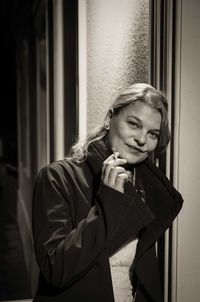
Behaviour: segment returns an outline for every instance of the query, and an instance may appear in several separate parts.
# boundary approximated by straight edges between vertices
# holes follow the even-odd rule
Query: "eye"
[[[128,121],[128,123],[131,128],[138,129],[139,128],[139,124],[137,122],[133,121]]]
[[[152,132],[149,132],[150,137],[153,139],[158,139],[159,138],[159,134],[156,132],[150,131]]]

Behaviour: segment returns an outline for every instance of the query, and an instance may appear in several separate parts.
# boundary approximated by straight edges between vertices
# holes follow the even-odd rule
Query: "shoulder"
[[[76,163],[72,161],[67,159],[63,159],[63,160],[56,161],[49,164],[41,168],[38,173],[37,179],[48,180],[46,181],[61,180],[65,180],[69,178],[74,176],[76,173],[80,173],[81,169],[82,169],[81,165],[77,164]]]
[[[37,179],[41,181],[47,183],[51,182],[50,183],[62,185],[71,185],[73,184],[78,185],[80,182],[82,185],[84,179],[87,178],[87,173],[85,172],[86,168],[85,167],[85,163],[76,163],[75,161],[68,159],[62,159],[64,160],[55,161],[44,167],[39,171]]]

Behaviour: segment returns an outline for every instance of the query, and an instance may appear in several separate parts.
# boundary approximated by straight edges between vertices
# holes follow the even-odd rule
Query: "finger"
[[[120,166],[114,167],[115,166],[111,167],[110,172],[107,178],[107,180],[108,184],[112,186],[113,185],[115,184],[117,176],[118,176],[118,174],[122,173],[126,173],[126,170],[122,167]]]
[[[126,161],[128,160],[121,158],[117,158],[119,157],[115,158],[114,155],[115,154],[110,155],[103,163],[105,165],[108,163],[112,163],[116,166],[117,165],[122,165],[128,162]],[[119,154],[119,152],[116,153]]]
[[[118,174],[122,173],[126,173],[129,171],[126,171],[124,167],[120,166],[116,166],[115,168],[118,172]]]
[[[107,178],[107,184],[112,187],[115,185],[116,179],[118,175],[118,171],[117,167],[111,167],[110,172]]]
[[[119,156],[119,152],[114,153],[116,154],[112,154],[107,158],[106,159],[104,162],[105,163],[109,162],[110,160],[114,160],[116,155],[117,158]]]
[[[112,158],[108,161],[107,159],[103,162],[103,166],[102,168],[103,170],[107,169],[108,166],[109,170],[112,166],[118,166],[123,165],[127,163],[127,160],[125,159],[119,158],[115,160]]]
[[[112,166],[110,168],[113,166],[111,165],[113,160],[114,160],[113,155],[114,154],[111,155],[107,158],[106,159],[103,163],[102,170],[102,178],[105,178],[105,174],[109,175],[108,174],[109,171],[108,170],[106,174],[105,170],[108,169],[109,169],[109,164]]]
[[[117,158],[117,159],[113,161],[113,165],[116,166],[118,166],[123,165],[127,163],[127,160],[123,158]]]
[[[119,173],[116,179],[115,185],[115,189],[123,193],[124,191],[124,183],[128,180],[128,176],[127,173],[121,173],[120,175]]]
[[[112,162],[106,162],[108,163],[104,163],[102,169],[102,177],[103,181],[107,183],[110,172],[112,168],[113,167]]]
[[[126,170],[119,165],[121,165],[125,164],[127,162],[126,159],[118,159],[116,160],[111,160],[106,162],[106,163],[104,162],[102,169],[102,178],[106,183],[109,179],[109,176],[112,168],[114,167],[118,167],[119,173],[123,172],[124,171]]]

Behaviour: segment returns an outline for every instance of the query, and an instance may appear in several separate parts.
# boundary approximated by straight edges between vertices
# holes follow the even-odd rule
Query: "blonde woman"
[[[69,157],[51,164],[41,170],[36,181],[33,202],[33,235],[37,260],[40,268],[40,278],[37,292],[34,301],[61,301],[112,302],[135,301],[139,302],[152,301],[163,301],[163,296],[159,273],[159,265],[156,254],[155,243],[170,225],[182,207],[182,198],[166,177],[154,164],[149,158],[152,153],[156,156],[165,149],[170,139],[167,114],[167,103],[163,94],[148,84],[140,83],[129,86],[123,90],[109,109],[105,118],[101,125],[90,134],[84,144],[77,143],[72,149]]]

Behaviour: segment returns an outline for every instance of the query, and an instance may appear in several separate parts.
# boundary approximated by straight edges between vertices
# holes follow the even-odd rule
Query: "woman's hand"
[[[102,174],[102,179],[103,183],[112,188],[120,192],[124,193],[124,185],[126,181],[127,181],[130,174],[130,171],[125,170],[121,165],[123,165],[127,163],[126,159],[116,158],[119,156],[119,152],[115,152],[115,157],[113,154],[106,159],[103,163]]]

